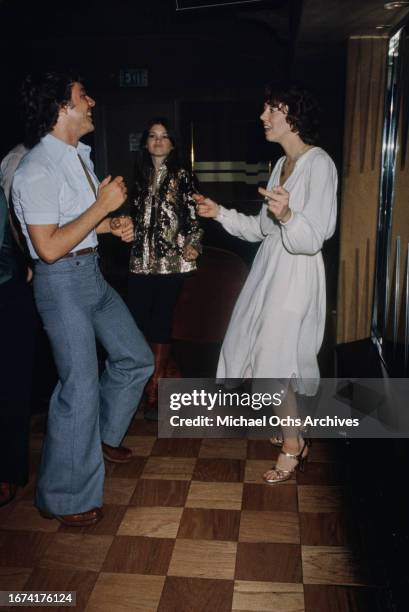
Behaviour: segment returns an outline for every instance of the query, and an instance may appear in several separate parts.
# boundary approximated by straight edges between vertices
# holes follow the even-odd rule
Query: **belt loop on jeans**
[[[77,250],[77,251],[72,252],[68,253],[59,259],[61,259],[75,257],[88,254],[91,253],[97,252],[97,247],[88,247],[86,248]]]

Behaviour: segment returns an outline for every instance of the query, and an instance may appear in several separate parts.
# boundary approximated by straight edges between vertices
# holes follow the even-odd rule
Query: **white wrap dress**
[[[298,392],[312,394],[315,390],[302,389],[304,379],[320,380],[317,357],[323,339],[326,313],[326,294],[324,266],[321,251],[324,241],[332,236],[335,229],[337,208],[337,171],[329,155],[320,147],[313,147],[299,158],[292,173],[283,185],[290,195],[289,204],[294,216],[285,224],[276,222],[264,203],[258,216],[249,216],[222,207],[216,220],[231,234],[248,241],[262,241],[247,279],[234,308],[221,350],[217,372],[217,379],[263,378],[298,379]],[[281,157],[275,166],[267,186],[269,190],[279,185],[280,173],[285,157]]]

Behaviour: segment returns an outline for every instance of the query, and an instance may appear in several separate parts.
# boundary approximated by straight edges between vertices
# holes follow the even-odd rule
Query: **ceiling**
[[[293,78],[302,79],[304,71],[311,75],[311,67],[319,65],[321,69],[315,71],[317,80],[321,80],[324,73],[328,79],[337,78],[337,74],[330,75],[333,66],[335,73],[340,73],[345,56],[345,41],[352,36],[387,36],[392,29],[409,14],[409,7],[390,10],[385,9],[383,0],[290,0],[286,3],[272,0],[255,5],[239,12],[242,19],[257,21],[270,30],[272,36],[287,45],[288,67],[293,66]]]
[[[409,13],[409,9],[385,10],[383,0],[272,0],[254,1],[244,4],[218,5],[218,0],[202,0],[202,4],[212,4],[216,6],[191,10],[176,11],[176,0],[89,0],[85,2],[56,5],[55,0],[44,0],[40,3],[28,3],[24,0],[0,0],[0,20],[4,25],[1,40],[4,45],[14,44],[17,36],[27,43],[58,38],[69,40],[78,35],[84,39],[128,36],[131,40],[138,36],[147,36],[153,45],[162,38],[182,39],[188,34],[205,45],[229,45],[228,41],[233,32],[240,44],[233,42],[239,57],[243,54],[251,55],[256,50],[255,37],[266,45],[261,50],[282,48],[288,68],[295,64],[303,71],[306,62],[324,61],[331,65],[331,56],[338,52],[347,38],[354,35],[385,36],[389,29],[379,30],[377,26],[392,27]],[[200,0],[182,0],[188,2],[200,4]]]
[[[95,29],[106,34],[135,32],[168,25],[175,27],[239,20],[257,22],[270,30],[272,35],[282,40],[297,39],[301,42],[339,42],[352,35],[379,35],[376,25],[393,25],[408,13],[409,9],[384,10],[384,0],[253,0],[245,4],[231,0],[179,0],[179,3],[213,5],[209,8],[196,8],[192,10],[176,11],[177,0],[89,0],[85,3],[62,4],[56,11],[55,0],[44,0],[40,3],[28,3],[24,0],[0,0],[0,17],[7,26],[2,35],[15,34],[15,29],[28,29],[31,35],[54,28],[80,32]]]
[[[175,15],[176,22],[182,20],[186,23],[209,23],[215,20],[221,22],[227,18],[237,22],[258,24],[261,29],[269,32],[271,38],[287,46],[289,62],[302,56],[305,61],[306,55],[315,58],[320,55],[324,61],[342,47],[347,38],[353,36],[387,36],[389,31],[409,14],[409,7],[390,10],[384,9],[384,0],[266,0],[258,2],[228,6],[219,6],[183,11]],[[217,0],[178,0],[187,4],[217,4]],[[176,7],[176,0],[171,0],[172,4]],[[223,5],[226,0],[221,0]]]
[[[403,8],[391,10],[385,10],[383,0],[304,0],[302,16],[299,33],[299,41],[304,42],[332,42],[341,41],[352,35],[379,35],[384,33],[388,30],[379,31],[376,26],[392,26],[401,20],[409,13],[409,8]]]
[[[290,0],[283,2],[275,0],[258,4],[249,5],[246,10],[238,9],[243,19],[250,19],[265,23],[278,37],[295,39],[301,44],[336,44],[353,35],[364,35],[375,36],[384,35],[409,13],[409,8],[402,8],[391,10],[385,10],[383,0]],[[376,26],[383,26],[382,30]]]

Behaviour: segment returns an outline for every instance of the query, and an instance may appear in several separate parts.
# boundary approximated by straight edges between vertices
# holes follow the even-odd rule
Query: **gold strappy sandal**
[[[300,471],[304,471],[306,462],[308,457],[308,449],[310,445],[310,440],[305,440],[302,447],[301,451],[296,454],[287,453],[282,450],[279,453],[285,456],[296,460],[297,462],[293,468],[289,470],[285,470],[274,466],[270,469],[278,476],[275,478],[267,478],[263,477],[264,482],[268,484],[275,484],[289,480],[294,472],[298,469]]]

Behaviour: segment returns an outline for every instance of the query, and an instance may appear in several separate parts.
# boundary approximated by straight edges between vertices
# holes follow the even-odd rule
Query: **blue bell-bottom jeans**
[[[97,253],[85,255],[60,260],[53,264],[36,263],[34,279],[34,293],[37,307],[50,341],[59,377],[59,381],[51,397],[47,430],[43,451],[36,495],[36,506],[55,514],[70,514],[83,512],[103,505],[104,464],[100,442],[113,446],[120,444],[137,407],[145,385],[153,370],[153,359],[151,351],[121,298],[107,283],[100,272]],[[102,344],[108,354],[103,373],[99,378],[96,339]]]

